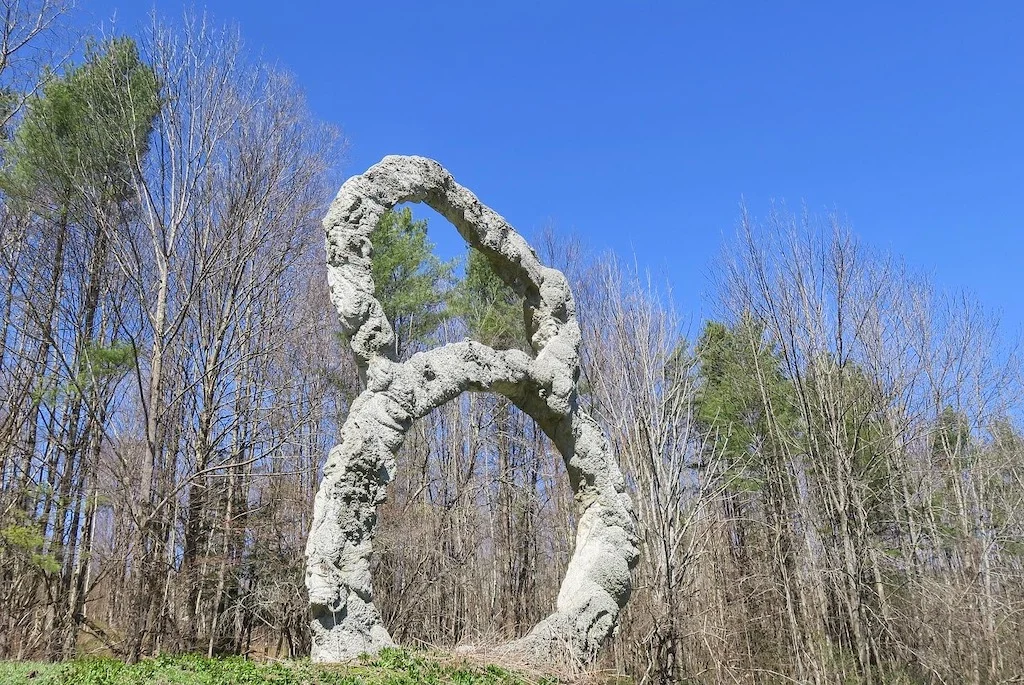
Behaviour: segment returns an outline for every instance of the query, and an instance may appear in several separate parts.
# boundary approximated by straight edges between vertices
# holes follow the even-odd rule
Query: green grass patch
[[[313,664],[307,660],[275,663],[258,663],[235,657],[209,659],[195,655],[163,656],[130,664],[109,658],[86,658],[60,663],[0,662],[0,684],[39,685],[218,685],[226,683],[244,685],[269,683],[276,685],[408,685],[424,683],[430,685],[555,685],[555,679],[538,680],[494,666],[482,666],[442,656],[399,649],[388,649],[373,657],[368,657],[354,664],[342,665]]]

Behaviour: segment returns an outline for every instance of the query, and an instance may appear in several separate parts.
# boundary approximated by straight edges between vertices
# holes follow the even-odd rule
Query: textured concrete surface
[[[394,644],[372,600],[370,561],[377,509],[395,469],[395,454],[412,422],[465,391],[488,391],[503,394],[534,419],[562,453],[574,492],[579,522],[574,550],[552,614],[508,647],[540,660],[559,655],[589,661],[612,631],[631,591],[630,572],[638,556],[633,514],[622,476],[603,430],[576,404],[581,340],[572,293],[562,272],[542,265],[531,247],[505,220],[461,186],[437,162],[421,157],[390,156],[344,183],[324,220],[327,236],[328,276],[332,297],[367,389],[357,398],[342,429],[341,443],[331,450],[315,500],[313,523],[308,541],[306,581],[312,610],[313,660],[344,661]],[[471,246],[484,254],[497,274],[524,299],[524,318],[534,355],[515,350],[495,350],[475,341],[462,341],[417,354],[402,364],[389,357],[395,336],[373,292],[370,234],[385,211],[407,201],[424,202],[447,218]]]

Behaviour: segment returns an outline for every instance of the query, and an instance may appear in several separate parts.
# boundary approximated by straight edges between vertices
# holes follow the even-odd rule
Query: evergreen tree
[[[699,362],[696,414],[698,421],[716,437],[716,444],[724,456],[738,487],[758,488],[761,469],[754,448],[758,446],[761,456],[772,449],[770,445],[795,429],[792,386],[781,373],[781,361],[763,340],[763,327],[751,317],[744,316],[731,328],[720,322],[708,321],[694,351]]]
[[[449,315],[446,308],[454,264],[443,261],[433,254],[433,245],[427,237],[427,223],[426,219],[414,220],[410,208],[387,212],[381,219],[371,235],[373,250],[372,272],[375,284],[375,296],[381,303],[395,333],[395,359],[402,359],[426,344]]]
[[[465,276],[455,290],[453,298],[453,311],[463,319],[471,337],[497,349],[530,349],[523,320],[522,300],[494,271],[484,255],[470,248],[467,252]]]
[[[68,69],[63,76],[50,78],[38,96],[30,101],[24,118],[7,148],[3,187],[9,196],[22,201],[30,201],[38,211],[47,205],[55,214],[77,209],[80,215],[99,204],[123,201],[130,193],[132,160],[146,155],[148,138],[160,107],[159,85],[154,70],[141,60],[135,42],[126,36],[101,43],[87,43],[85,63]]]

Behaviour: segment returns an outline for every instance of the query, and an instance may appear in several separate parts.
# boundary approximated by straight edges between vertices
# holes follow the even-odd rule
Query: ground
[[[528,675],[492,665],[479,665],[441,654],[398,650],[385,650],[375,658],[363,660],[356,664],[340,666],[315,665],[307,661],[258,663],[237,657],[209,659],[193,655],[156,657],[131,665],[109,658],[90,658],[60,663],[0,662],[0,685],[17,684],[46,685],[204,685],[237,684],[242,685],[270,683],[276,685],[372,685],[425,683],[435,685],[556,685],[556,679]]]

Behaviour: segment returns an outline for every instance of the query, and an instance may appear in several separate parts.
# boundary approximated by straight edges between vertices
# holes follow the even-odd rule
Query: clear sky
[[[900,2],[666,1],[350,1],[210,0],[204,5],[217,21],[236,22],[250,47],[296,75],[317,115],[340,125],[350,142],[345,174],[360,172],[387,153],[420,154],[437,158],[463,183],[527,235],[546,223],[582,234],[595,249],[611,248],[658,273],[670,273],[680,306],[698,318],[722,239],[734,233],[741,197],[755,214],[764,214],[773,198],[816,211],[838,209],[868,243],[899,253],[945,288],[970,288],[1016,332],[1024,323],[1021,273],[1024,261],[1024,2]],[[122,30],[138,26],[153,5],[137,0],[84,0],[75,15],[84,27],[116,16]],[[453,229],[432,224],[432,235],[444,253],[459,245]],[[176,18],[184,6],[180,0],[156,0],[157,13]]]

